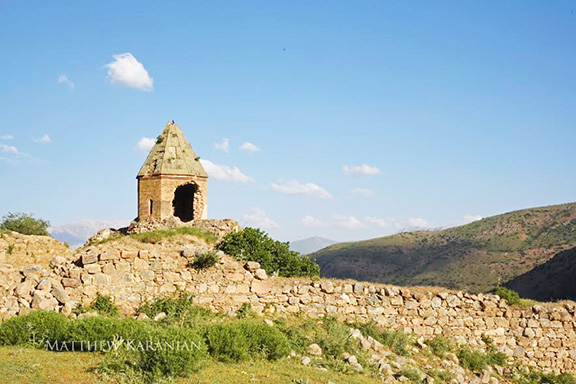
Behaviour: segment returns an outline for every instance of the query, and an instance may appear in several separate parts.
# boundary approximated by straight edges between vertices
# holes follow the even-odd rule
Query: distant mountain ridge
[[[336,244],[312,254],[321,266],[322,275],[329,277],[345,278],[401,285],[434,285],[477,292],[488,291],[517,277],[548,261],[558,253],[576,247],[576,203],[521,210],[487,218],[462,226],[435,231],[402,233],[390,236],[358,242]]]
[[[308,238],[291,242],[290,243],[290,250],[298,252],[304,255],[312,253],[334,244],[337,242],[329,239],[328,239],[315,236]]]
[[[73,249],[83,245],[88,239],[90,237],[100,230],[108,228],[119,228],[127,226],[130,222],[130,220],[104,220],[84,219],[76,222],[50,227],[48,230],[52,237],[60,241],[68,243]]]

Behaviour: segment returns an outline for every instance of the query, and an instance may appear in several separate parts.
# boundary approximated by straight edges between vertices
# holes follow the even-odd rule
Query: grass
[[[407,356],[409,355],[409,348],[412,342],[408,334],[399,330],[391,330],[380,327],[373,323],[354,323],[353,326],[358,329],[366,336],[370,336],[391,349],[398,355]]]
[[[163,239],[176,236],[185,235],[192,235],[202,239],[211,244],[215,243],[219,239],[213,234],[195,227],[189,227],[185,226],[175,228],[158,230],[134,234],[130,234],[127,236],[144,243],[151,243],[153,244],[161,242]]]
[[[72,310],[76,315],[93,310],[102,315],[114,316],[118,316],[119,312],[117,307],[113,303],[110,297],[106,296],[103,296],[98,293],[94,301],[87,307],[85,307],[80,303]]]
[[[92,243],[92,245],[97,245],[119,240],[127,236],[143,243],[156,244],[167,238],[184,235],[191,235],[202,239],[210,244],[215,244],[219,238],[210,232],[194,227],[183,226],[175,228],[157,230],[139,233],[124,235],[120,234],[116,234],[105,239]]]

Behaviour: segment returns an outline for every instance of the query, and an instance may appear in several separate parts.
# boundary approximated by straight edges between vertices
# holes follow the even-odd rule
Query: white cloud
[[[148,153],[152,148],[155,145],[156,141],[155,139],[146,137],[142,137],[138,142],[136,146],[136,148],[139,152]]]
[[[334,226],[337,227],[347,228],[351,229],[360,228],[364,227],[364,225],[360,220],[353,216],[335,215],[334,217],[335,219],[333,223]]]
[[[75,89],[75,85],[66,75],[62,74],[58,76],[58,81],[57,79],[58,84],[64,84],[71,90]]]
[[[256,152],[261,151],[261,149],[252,143],[248,142],[244,142],[239,148],[241,150],[252,153]]]
[[[16,146],[11,146],[3,144],[0,143],[0,149],[3,152],[15,154],[17,155],[21,153],[19,151]]]
[[[253,182],[254,180],[252,177],[248,176],[240,171],[238,167],[232,167],[225,165],[219,165],[215,164],[208,160],[202,159],[200,161],[205,169],[209,176],[215,179],[224,181],[244,183]]]
[[[467,214],[462,217],[462,221],[466,224],[483,219],[483,217],[479,215],[475,215]]]
[[[242,216],[241,220],[244,226],[248,226],[255,227],[263,229],[271,229],[278,228],[280,225],[270,218],[264,210],[260,208],[255,207],[251,208],[250,212]]]
[[[37,138],[33,138],[32,141],[36,143],[45,144],[51,143],[52,141],[50,137],[46,134],[41,137]]]
[[[113,55],[114,60],[105,66],[108,70],[107,76],[112,84],[119,84],[146,91],[152,91],[154,82],[142,64],[130,53],[124,53],[122,54]]]
[[[356,166],[352,165],[346,165],[342,166],[342,170],[345,176],[370,176],[380,174],[379,168],[365,164]]]
[[[299,222],[306,227],[313,228],[344,228],[353,229],[362,228],[366,225],[354,216],[338,215],[334,215],[332,220],[325,221],[312,217],[314,216],[306,215]]]
[[[366,216],[364,219],[364,222],[370,225],[372,225],[376,226],[380,228],[385,228],[387,225],[386,221],[384,219],[377,217],[370,216]]]
[[[360,196],[368,198],[373,196],[374,194],[373,190],[366,188],[355,188],[350,191],[349,197],[358,196]]]
[[[328,226],[329,225],[325,222],[315,218],[309,215],[304,216],[300,221],[305,227],[316,228],[323,228]]]
[[[10,135],[0,135],[0,140],[10,140],[14,139],[14,136]]]
[[[224,138],[221,143],[214,143],[214,148],[217,150],[221,150],[228,154],[229,150],[229,140],[228,138]]]
[[[408,221],[409,226],[413,227],[422,228],[432,228],[433,226],[424,219],[422,218],[409,218]]]
[[[295,180],[290,180],[284,184],[280,184],[272,183],[271,186],[272,190],[279,193],[290,195],[306,195],[318,198],[325,199],[331,199],[332,195],[325,189],[313,183],[306,183],[302,184]]]

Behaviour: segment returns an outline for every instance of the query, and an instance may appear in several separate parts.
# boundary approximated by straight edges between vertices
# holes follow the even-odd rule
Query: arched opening
[[[194,217],[194,206],[193,208],[194,195],[197,190],[197,186],[194,184],[185,184],[175,189],[174,198],[172,203],[174,212],[174,216],[179,218],[181,221],[185,222],[192,221]]]
[[[153,210],[154,206],[153,208],[154,203],[152,199],[150,199],[149,202],[149,212],[150,216],[153,216]]]

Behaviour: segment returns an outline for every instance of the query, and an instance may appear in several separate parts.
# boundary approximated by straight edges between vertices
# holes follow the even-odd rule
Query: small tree
[[[36,218],[31,214],[17,213],[9,213],[4,216],[0,225],[0,229],[18,232],[27,235],[41,235],[50,236],[47,230],[50,224],[48,221]]]
[[[303,276],[318,276],[320,272],[319,265],[313,260],[306,257],[301,257],[298,252],[291,251],[289,248],[289,243],[282,243],[271,238],[264,232],[258,229],[247,227],[243,231],[226,235],[222,241],[216,247],[238,260],[243,261],[255,261],[260,263],[261,267],[269,273],[278,272],[280,276],[290,277]]]

